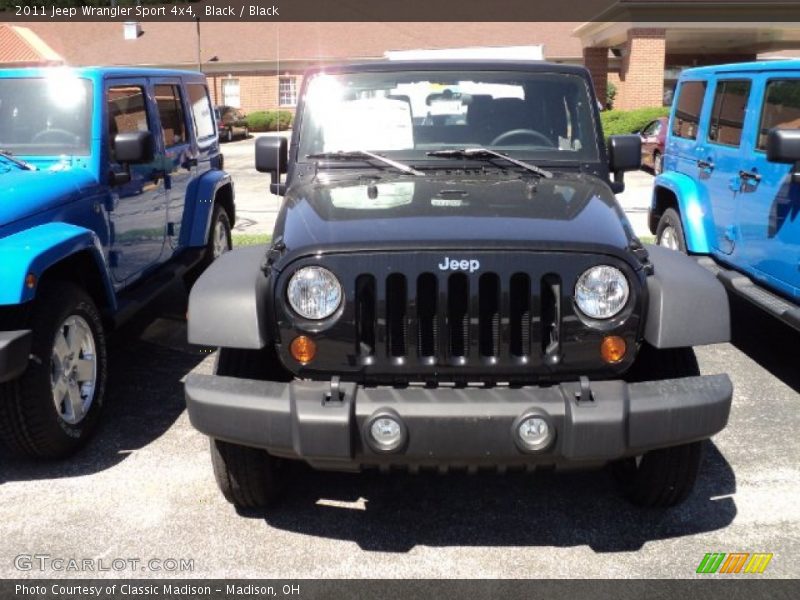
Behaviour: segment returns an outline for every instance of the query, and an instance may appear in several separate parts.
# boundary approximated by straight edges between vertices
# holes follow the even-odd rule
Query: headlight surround
[[[311,320],[321,320],[332,316],[338,309],[342,301],[343,291],[340,283],[334,274],[322,267],[316,266],[307,266],[299,269],[291,276],[287,288],[287,297],[290,305],[295,312],[303,318]]]
[[[621,269],[608,265],[600,265],[589,268],[579,277],[575,287],[575,300],[578,307],[585,315],[593,319],[608,319],[618,314],[626,306],[630,292],[630,287],[627,279]]]

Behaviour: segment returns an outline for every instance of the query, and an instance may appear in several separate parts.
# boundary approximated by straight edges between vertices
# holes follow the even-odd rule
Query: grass
[[[655,236],[639,236],[640,241],[644,244],[655,244],[656,240]]]
[[[234,234],[232,237],[232,242],[234,247],[267,244],[271,241],[271,234]]]

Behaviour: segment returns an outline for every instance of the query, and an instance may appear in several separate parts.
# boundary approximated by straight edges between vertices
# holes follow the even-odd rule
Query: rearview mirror
[[[282,195],[285,193],[285,184],[280,183],[280,176],[286,172],[288,160],[288,141],[285,137],[277,136],[263,136],[256,139],[255,150],[255,165],[257,171],[271,174],[271,180],[270,190],[273,194]]]
[[[114,157],[117,162],[124,164],[133,164],[148,163],[154,161],[154,139],[152,133],[148,131],[136,131],[116,134],[114,138]]]
[[[608,147],[609,171],[614,174],[614,179],[612,187],[614,193],[621,193],[624,189],[624,180],[623,173],[626,171],[636,170],[641,167],[641,137],[637,134],[629,135],[614,135],[609,137],[608,142]]]

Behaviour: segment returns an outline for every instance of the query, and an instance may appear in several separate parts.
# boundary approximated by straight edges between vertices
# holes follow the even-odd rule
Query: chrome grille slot
[[[469,323],[470,286],[468,276],[459,272],[448,277],[447,290],[447,324],[449,339],[449,356],[454,359],[461,359],[468,357],[469,341]]]
[[[479,343],[480,357],[495,357],[499,355],[500,337],[500,280],[498,275],[494,273],[482,274],[479,280],[479,295],[478,299],[479,307],[478,315],[479,329]]]
[[[407,346],[407,292],[406,277],[398,273],[390,274],[386,281],[387,343],[387,355],[394,358],[406,356]]]
[[[509,310],[509,330],[510,355],[517,357],[528,357],[531,353],[531,333],[530,329],[531,321],[531,294],[530,277],[524,273],[516,273],[511,278],[509,296],[510,305]]]
[[[356,292],[355,311],[357,355],[363,358],[373,356],[375,352],[376,338],[375,334],[376,312],[375,278],[371,275],[361,275],[356,280]]]
[[[560,276],[553,274],[547,274],[541,280],[541,321],[542,327],[541,346],[545,364],[554,365],[560,363],[561,345],[561,323],[562,319],[561,290],[562,286]]]
[[[435,362],[438,348],[438,322],[437,317],[438,281],[435,275],[431,273],[424,273],[418,276],[416,298],[417,324],[417,348],[418,356],[425,362]]]

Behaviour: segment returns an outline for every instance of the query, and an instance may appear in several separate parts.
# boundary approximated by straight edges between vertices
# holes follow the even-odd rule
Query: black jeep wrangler
[[[589,73],[583,68],[538,62],[374,62],[310,71],[304,80],[290,146],[285,138],[264,136],[256,143],[256,169],[272,174],[271,191],[284,197],[270,246],[237,249],[215,262],[192,289],[189,310],[189,341],[220,348],[214,375],[192,375],[185,381],[188,410],[193,426],[210,437],[213,468],[224,497],[241,508],[267,505],[282,484],[281,460],[300,459],[319,469],[506,469],[613,466],[627,496],[637,504],[670,506],[685,499],[698,473],[702,442],[727,425],[733,388],[727,375],[700,376],[692,346],[729,340],[728,300],[720,283],[686,256],[640,243],[615,198],[623,188],[623,172],[640,166],[639,136],[612,136],[606,148]]]

